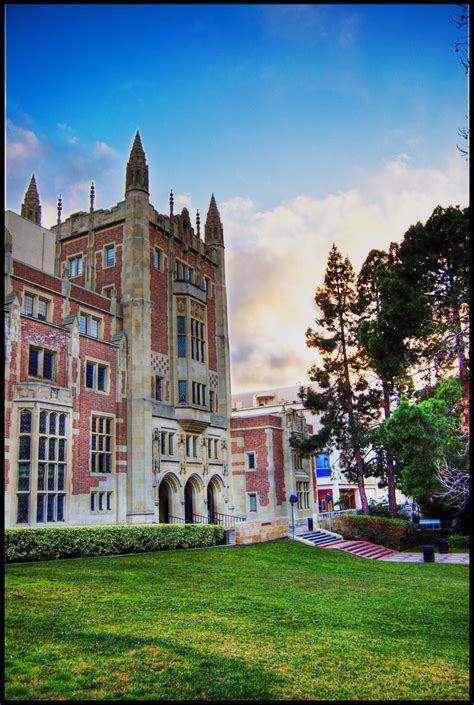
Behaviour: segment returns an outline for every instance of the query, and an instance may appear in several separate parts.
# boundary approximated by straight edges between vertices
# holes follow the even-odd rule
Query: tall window
[[[248,469],[255,469],[255,453],[253,452],[249,452],[248,454],[247,452],[248,465]]]
[[[162,265],[162,252],[158,248],[154,248],[154,266],[155,270],[160,271],[162,268],[161,263]]]
[[[249,494],[249,511],[254,512],[258,511],[257,510],[257,498],[256,494]]]
[[[209,405],[210,411],[215,413],[217,411],[216,406],[216,396],[214,391],[210,391],[209,394]]]
[[[177,316],[178,348],[178,357],[186,357],[186,318],[183,316]]]
[[[163,385],[163,378],[159,377],[160,376],[155,376],[155,399],[158,401],[162,401]]]
[[[219,439],[215,438],[208,438],[208,455],[209,459],[219,459]]]
[[[176,265],[175,276],[176,280],[181,281],[185,281],[192,282],[192,269],[187,265],[177,260]]]
[[[316,471],[317,477],[326,477],[330,476],[330,459],[329,454],[325,453],[317,453],[316,456]]]
[[[205,351],[204,328],[204,324],[197,319],[191,318],[191,355],[192,359],[203,362],[205,361],[204,355]]]
[[[64,521],[65,511],[67,456],[67,414],[44,410],[40,410],[39,419],[38,452],[35,459],[32,454],[33,413],[24,409],[20,414],[18,472],[17,499],[17,523],[31,523],[35,509],[37,523]]]
[[[201,384],[196,382],[192,382],[192,403],[201,406],[206,406],[206,385]]]
[[[115,262],[115,247],[114,245],[110,245],[105,248],[105,258],[106,262],[105,265],[106,267],[110,267],[114,266]]]
[[[92,416],[91,429],[91,472],[100,473],[112,473],[112,443],[113,421],[110,417]]]
[[[28,368],[28,375],[46,380],[53,380],[54,374],[54,353],[43,349],[42,348],[30,347],[29,351]]]
[[[193,435],[187,434],[186,437],[186,455],[189,459],[190,457],[194,458],[198,458],[198,437]]]
[[[296,492],[298,500],[297,505],[298,509],[306,509],[310,507],[309,500],[309,489],[310,483],[305,481],[296,482]]]
[[[161,456],[174,456],[174,432],[161,431]]]
[[[179,403],[186,403],[187,401],[187,385],[186,381],[182,380],[181,380],[179,381],[178,382],[178,399]]]
[[[77,255],[77,256],[69,258],[68,263],[69,261],[69,277],[73,277],[81,275],[83,270],[83,260],[82,255]]]

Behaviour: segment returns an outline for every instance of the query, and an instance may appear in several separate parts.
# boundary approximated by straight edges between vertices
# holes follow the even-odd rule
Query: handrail
[[[207,516],[192,513],[192,519],[191,523],[205,523],[205,524],[209,523],[209,517]]]
[[[172,524],[175,523],[186,523],[184,518],[171,515],[168,515],[168,523]]]
[[[225,514],[223,513],[214,511],[209,514],[209,523],[213,523],[221,525],[227,528],[235,528],[236,523],[246,521],[246,518],[238,516]]]

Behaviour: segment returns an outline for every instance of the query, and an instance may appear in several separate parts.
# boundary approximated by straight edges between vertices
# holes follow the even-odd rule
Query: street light
[[[289,498],[290,504],[291,502],[292,512],[292,537],[294,540],[295,530],[294,509],[294,504],[298,501],[298,497],[294,494],[292,494]]]

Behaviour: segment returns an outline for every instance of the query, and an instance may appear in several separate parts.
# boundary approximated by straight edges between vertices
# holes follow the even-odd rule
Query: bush
[[[373,516],[357,515],[345,515],[337,518],[334,522],[334,531],[340,533],[347,539],[363,540],[373,542],[389,548],[400,550],[414,546],[418,544],[420,539],[416,526],[411,522],[401,519],[391,519]]]
[[[448,544],[450,548],[469,548],[470,544],[470,536],[466,535],[450,535],[448,540],[449,542]]]
[[[78,527],[17,528],[5,530],[5,562],[14,562],[48,560],[67,558],[101,556],[187,548],[207,547],[224,542],[224,530],[223,526],[187,524],[163,525],[153,525]]]

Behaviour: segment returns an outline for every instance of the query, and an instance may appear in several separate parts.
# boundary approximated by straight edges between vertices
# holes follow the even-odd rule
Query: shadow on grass
[[[6,672],[6,697],[13,700],[30,699],[99,699],[212,700],[270,700],[281,699],[286,681],[277,671],[272,671],[257,662],[249,662],[248,656],[225,656],[218,651],[225,642],[225,635],[218,639],[210,640],[208,645],[198,648],[173,642],[165,638],[115,634],[101,631],[87,633],[70,631],[67,639],[72,648],[69,652],[65,643],[64,656],[54,669],[50,669],[52,653],[44,643],[39,654],[30,648],[28,655],[29,666],[23,659],[19,671],[14,666]],[[53,638],[50,644],[54,644],[57,658],[57,641]]]

